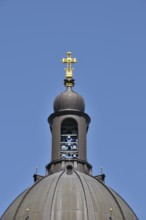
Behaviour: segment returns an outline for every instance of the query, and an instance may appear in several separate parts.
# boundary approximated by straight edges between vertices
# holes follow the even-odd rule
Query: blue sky
[[[72,51],[73,57],[77,58],[78,62],[75,66],[74,76],[76,83],[74,90],[82,95],[86,102],[86,111],[91,117],[91,122],[88,134],[88,160],[93,166],[93,174],[99,174],[101,165],[106,176],[106,183],[118,192],[130,205],[136,213],[140,220],[145,220],[146,176],[146,91],[146,0],[130,0],[126,1],[108,0],[74,1],[28,0],[23,1],[17,0],[0,0],[0,135],[1,158],[0,163],[1,184],[0,191],[0,216],[16,196],[33,183],[33,175],[37,165],[40,174],[45,174],[45,165],[51,160],[51,135],[47,122],[47,118],[53,111],[53,103],[55,96],[64,91],[63,80],[65,75],[63,64],[59,61],[66,56],[66,51]]]

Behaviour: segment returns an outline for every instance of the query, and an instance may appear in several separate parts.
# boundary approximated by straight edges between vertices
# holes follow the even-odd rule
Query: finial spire
[[[73,75],[74,68],[71,67],[71,64],[73,64],[77,62],[77,59],[76,58],[72,58],[71,55],[72,53],[71,52],[67,52],[67,57],[62,59],[62,63],[66,63],[67,64],[67,68],[65,68],[66,75],[66,79],[64,81],[65,86],[68,87],[72,87],[74,86],[74,82]]]
[[[67,63],[67,68],[65,68],[66,76],[66,78],[72,78],[73,74],[72,76],[72,72],[74,71],[74,68],[71,68],[71,64],[74,63],[78,62],[77,61],[76,58],[72,58],[71,55],[72,53],[71,52],[67,52],[67,58],[63,58],[62,61],[63,63]]]

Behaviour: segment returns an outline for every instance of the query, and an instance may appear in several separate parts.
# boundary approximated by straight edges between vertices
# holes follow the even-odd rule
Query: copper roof
[[[106,220],[110,219],[123,220],[137,220],[136,216],[132,210],[127,204],[119,195],[109,188],[101,181],[89,175],[76,171],[70,174],[61,171],[45,177],[41,180],[35,183],[32,187],[28,189],[24,192],[11,204],[2,217],[2,220],[22,220],[26,219],[37,220]]]

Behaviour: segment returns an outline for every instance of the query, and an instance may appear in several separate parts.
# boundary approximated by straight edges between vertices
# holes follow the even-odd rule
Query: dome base
[[[74,171],[79,171],[86,174],[92,175],[92,166],[86,161],[78,159],[61,159],[59,160],[52,161],[47,165],[46,166],[47,174],[49,175],[56,172],[63,171],[67,170],[67,168],[69,165],[72,166]]]

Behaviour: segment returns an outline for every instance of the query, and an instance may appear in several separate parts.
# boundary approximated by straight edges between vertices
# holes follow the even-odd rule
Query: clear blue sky
[[[63,81],[65,75],[63,64],[59,61],[66,56],[67,51],[72,51],[73,57],[77,58],[78,62],[75,66],[74,76],[76,80],[75,91],[79,92],[86,100],[86,111],[92,119],[88,134],[88,160],[94,167],[93,174],[99,173],[101,165],[106,175],[106,183],[118,192],[130,205],[141,220],[146,220],[145,208],[146,188],[146,71],[146,0],[92,0],[88,1],[78,0],[71,1],[41,0],[0,0],[0,147],[1,151],[0,168],[0,216],[16,196],[33,183],[32,175],[36,172],[34,167],[38,166],[40,175],[45,173],[45,165],[51,160],[51,137],[49,127],[47,123],[47,117],[53,112],[53,101],[56,95],[64,90]]]

